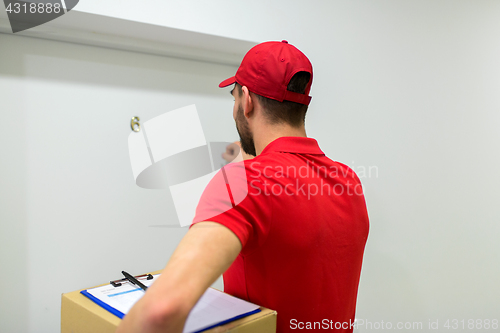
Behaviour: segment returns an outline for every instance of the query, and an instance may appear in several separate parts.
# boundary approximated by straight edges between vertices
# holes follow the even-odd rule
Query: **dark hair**
[[[304,124],[308,105],[287,101],[280,102],[276,100],[264,97],[258,94],[254,94],[257,98],[263,107],[264,113],[268,120],[272,124],[278,124],[285,123],[295,127],[299,127]],[[310,73],[302,71],[295,74],[290,81],[287,87],[287,90],[298,93],[304,94],[310,79]],[[241,87],[237,82],[236,87],[239,95],[241,96],[242,92]]]

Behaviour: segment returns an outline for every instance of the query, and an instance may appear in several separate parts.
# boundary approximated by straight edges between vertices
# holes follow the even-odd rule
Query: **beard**
[[[238,107],[236,119],[236,128],[240,138],[241,147],[245,153],[256,157],[256,150],[253,138],[253,135],[248,125],[248,122],[244,115],[243,109],[240,104]]]

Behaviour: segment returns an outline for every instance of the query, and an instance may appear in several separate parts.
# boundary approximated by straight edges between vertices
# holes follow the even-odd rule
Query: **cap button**
[[[288,44],[288,41],[286,40],[282,40],[282,43],[284,43]]]

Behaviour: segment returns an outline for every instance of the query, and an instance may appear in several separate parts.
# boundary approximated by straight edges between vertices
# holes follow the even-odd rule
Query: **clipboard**
[[[259,312],[261,311],[259,306],[235,297],[212,288],[208,288],[188,316],[183,333],[196,333],[201,332]],[[99,287],[83,290],[80,293],[87,297],[95,303],[105,309],[119,318],[123,318],[133,305],[144,295],[144,291],[136,286],[131,284],[125,279],[110,281],[110,284]],[[146,274],[134,277],[147,286],[151,285],[159,275]]]

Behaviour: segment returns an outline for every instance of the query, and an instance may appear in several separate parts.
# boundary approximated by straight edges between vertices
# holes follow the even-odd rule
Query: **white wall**
[[[367,1],[253,1],[249,4],[232,1],[149,1],[147,6],[135,1],[85,1],[76,6],[78,10],[251,41],[287,39],[310,56],[315,72],[307,129],[330,157],[353,166],[359,172],[373,165],[371,177],[363,177],[371,224],[359,293],[357,317],[374,322],[423,321],[425,330],[428,320],[440,320],[441,330],[446,319],[498,319],[500,260],[500,213],[494,207],[499,202],[500,134],[500,1]],[[127,120],[139,111],[151,115],[195,102],[201,111],[219,112],[221,125],[207,126],[206,132],[233,127],[232,121],[222,117],[224,108],[230,111],[232,101],[212,86],[218,79],[232,73],[233,68],[206,64],[196,64],[128,53],[37,40],[22,41],[21,37],[0,35],[0,89],[2,97],[2,144],[16,142],[4,148],[13,161],[7,164],[2,155],[2,193],[2,236],[2,259],[12,271],[29,272],[28,291],[2,291],[2,297],[21,293],[21,299],[30,302],[29,327],[57,329],[59,295],[49,288],[43,290],[44,280],[56,270],[64,278],[61,292],[73,290],[89,283],[99,283],[127,265],[138,271],[155,269],[167,260],[182,229],[148,227],[163,222],[172,210],[167,193],[152,194],[132,186],[123,138],[128,134]],[[84,236],[89,236],[96,227],[110,233],[125,220],[129,227],[116,231],[120,237],[134,237],[152,243],[159,255],[144,262],[131,252],[103,264],[107,256],[100,237],[82,254],[79,249]],[[150,213],[139,212],[132,203],[150,208]],[[181,73],[188,70],[188,78],[199,79],[198,86]],[[179,86],[169,78],[182,78]],[[50,72],[58,63],[61,72]],[[56,120],[59,125],[43,128]],[[123,124],[116,121],[123,116]]]
[[[222,79],[234,74],[234,67],[190,61],[0,34],[0,90],[2,129],[0,133],[2,152],[0,165],[1,277],[0,332],[57,332],[60,325],[60,298],[62,293],[120,278],[121,270],[139,273],[162,269],[187,229],[179,226],[171,198],[167,190],[144,190],[135,185],[130,165],[127,143],[131,116],[139,116],[143,122],[156,116],[183,106],[196,104],[207,141],[237,140],[232,117],[232,100],[228,93],[216,87]],[[223,288],[220,279],[215,286]]]

